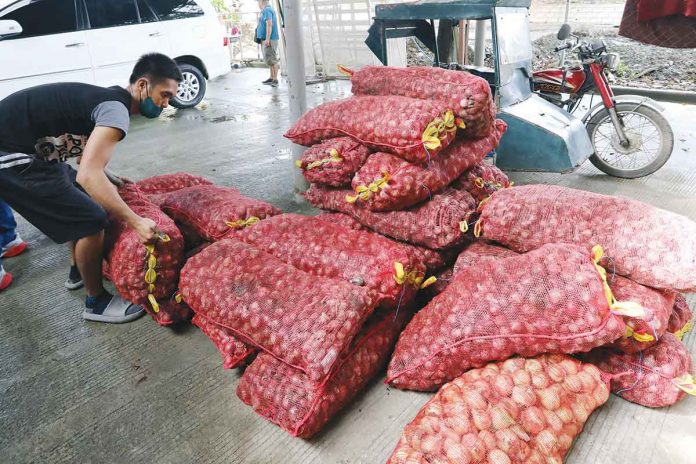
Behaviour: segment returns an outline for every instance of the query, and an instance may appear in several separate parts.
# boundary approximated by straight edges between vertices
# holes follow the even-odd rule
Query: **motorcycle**
[[[570,113],[574,113],[585,95],[597,93],[601,96],[601,103],[591,108],[582,119],[595,151],[590,160],[597,168],[609,175],[622,178],[638,178],[654,173],[666,163],[673,151],[674,137],[670,124],[662,114],[663,108],[650,98],[630,95],[615,96],[608,79],[607,71],[616,72],[620,59],[617,53],[608,53],[606,43],[602,40],[586,42],[573,35],[569,24],[564,24],[556,37],[565,44],[554,48],[555,53],[568,50],[577,54],[582,66],[571,66],[564,64],[561,68],[544,70],[533,73],[533,89],[541,97]]]

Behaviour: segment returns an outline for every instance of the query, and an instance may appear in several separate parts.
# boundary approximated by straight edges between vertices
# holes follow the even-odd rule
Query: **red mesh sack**
[[[332,371],[340,355],[349,345],[375,306],[368,289],[359,287],[340,280],[313,276],[283,262],[271,255],[242,242],[229,238],[212,244],[190,259],[181,271],[180,291],[184,299],[196,313],[225,328],[242,341],[265,351],[286,363],[303,371],[314,381],[321,381]]]
[[[479,464],[538,464],[561,463],[592,413],[609,399],[609,388],[602,373],[590,364],[584,364],[565,355],[545,354],[532,359],[516,358],[489,364],[483,368],[471,370],[443,387],[420,411],[416,417],[405,429],[399,442],[387,464],[421,464],[436,463]]]
[[[478,119],[469,122],[462,131],[463,135],[468,138],[478,138],[487,136],[494,128],[494,124],[497,114],[497,108],[494,101],[491,100],[486,109]]]
[[[612,375],[611,391],[626,400],[648,407],[662,407],[674,404],[683,398],[686,393],[696,395],[696,386],[691,374],[692,368],[691,356],[684,345],[672,333],[666,333],[657,344],[642,352],[626,354],[607,348],[598,348],[583,356],[582,359],[592,363],[605,372]]]
[[[150,245],[142,245],[136,231],[129,227],[122,221],[112,219],[106,234],[106,264],[104,268],[119,294],[126,300],[142,305],[151,316],[161,325],[167,325],[188,318],[187,308],[181,308],[176,304],[167,304],[176,289],[180,270],[183,265],[183,239],[175,223],[157,207],[148,201],[134,184],[126,184],[118,192],[128,206],[139,216],[151,219],[156,223],[162,237]]]
[[[154,195],[168,193],[197,185],[212,185],[212,182],[202,177],[183,172],[174,173],[154,176],[137,181],[136,184],[142,193],[147,195],[156,194]]]
[[[613,314],[605,287],[606,283],[595,264],[600,255],[592,257],[582,248],[570,245],[546,245],[538,250],[516,257],[488,261],[461,271],[446,289],[417,314],[401,335],[389,366],[387,382],[398,388],[427,391],[435,390],[469,369],[518,354],[527,357],[543,353],[567,353],[584,352],[614,341],[625,334],[625,326],[620,317]]]
[[[257,351],[254,348],[238,339],[227,329],[210,321],[204,317],[199,315],[194,315],[192,321],[213,343],[219,351],[222,356],[224,369],[232,369],[240,366]]]
[[[170,193],[161,207],[164,212],[178,222],[187,226],[203,240],[208,241],[216,241],[222,238],[232,230],[239,230],[249,225],[253,225],[261,219],[282,213],[279,209],[265,202],[242,195],[237,189],[212,185],[202,185],[187,188]]]
[[[646,287],[619,276],[615,276],[607,280],[615,300],[622,302],[631,302],[638,305],[634,316],[623,315],[622,319],[626,325],[626,333],[623,337],[613,342],[612,346],[621,351],[628,353],[633,353],[647,348],[655,344],[665,331],[667,326],[667,321],[672,310],[675,294]],[[477,265],[488,260],[519,256],[516,252],[502,247],[482,242],[476,242],[463,251],[459,256],[455,265],[454,272],[455,276],[466,267]]]
[[[348,137],[340,137],[324,141],[307,149],[296,163],[297,167],[301,169],[303,175],[307,181],[335,187],[341,187],[350,185],[353,176],[365,162],[370,153],[369,149],[358,142]]]
[[[174,298],[170,298],[170,299],[158,302],[159,312],[150,312],[150,314],[157,323],[162,326],[168,326],[190,321],[194,315],[193,311],[185,303],[176,301]]]
[[[525,252],[549,243],[571,243],[589,248],[596,244],[601,244],[610,258],[616,273],[649,287],[682,291],[696,291],[696,223],[683,216],[626,198],[603,195],[551,185],[528,185],[498,191],[484,204],[476,232],[485,238],[496,241],[518,252]]]
[[[422,262],[425,266],[428,272],[433,272],[440,269],[445,266],[451,261],[454,255],[449,251],[440,251],[401,242],[396,242],[403,246],[407,247],[413,251],[416,255],[417,261]],[[316,218],[333,223],[352,230],[370,230],[358,221],[349,215],[342,213],[331,213],[323,212],[316,216]]]
[[[693,327],[693,314],[685,298],[682,294],[677,293],[672,313],[668,322],[667,331],[675,335],[680,340],[682,340],[685,334],[691,331]]]
[[[471,266],[475,266],[482,262],[491,261],[489,260],[518,256],[518,253],[500,246],[480,241],[478,241],[471,244],[460,253],[454,265],[454,275],[459,274],[462,270]]]
[[[412,301],[418,289],[426,283],[425,274],[426,269],[412,249],[371,232],[350,230],[340,226],[308,216],[288,213],[269,218],[234,234],[236,238],[272,255],[284,262],[312,275],[338,279],[367,288],[375,294],[378,303],[390,308]]]
[[[614,342],[612,346],[623,353],[635,353],[653,346],[666,331],[670,315],[674,306],[676,294],[672,292],[661,291],[644,286],[620,276],[609,279],[609,285],[615,298],[619,301],[629,301],[639,304],[645,313],[639,317],[623,316],[626,327],[626,335]]]
[[[402,68],[379,66],[366,66],[354,72],[341,66],[341,70],[351,76],[352,90],[353,95],[398,95],[413,98],[442,101],[446,103],[449,108],[468,125],[485,117],[487,111],[493,100],[489,84],[485,79],[460,71],[446,70],[435,67],[414,67]]]
[[[374,314],[351,345],[350,349],[342,357],[335,372],[323,384],[316,384],[303,373],[266,354],[260,354],[254,362],[245,370],[237,389],[237,395],[245,403],[252,407],[256,413],[279,426],[294,436],[308,438],[319,432],[334,415],[348,404],[385,365],[398,334],[407,320],[407,312],[402,309],[395,320],[394,312],[378,313]]]
[[[448,189],[439,194],[434,195],[432,200],[407,210],[388,212],[374,212],[346,202],[345,197],[353,192],[346,189],[335,190],[314,185],[304,194],[309,203],[318,208],[342,212],[350,215],[374,231],[399,240],[433,249],[445,249],[464,243],[470,217],[474,214],[476,207],[475,200],[466,192]]]
[[[444,189],[464,172],[497,146],[507,125],[502,121],[498,120],[494,131],[487,137],[475,140],[457,139],[426,167],[408,162],[394,155],[382,153],[372,155],[353,178],[352,184],[355,194],[346,198],[347,202],[356,202],[361,205],[366,205],[371,211],[388,211],[404,209],[427,200]]]
[[[511,184],[507,175],[495,166],[480,162],[466,172],[460,177],[452,183],[452,187],[460,190],[464,190],[470,193],[479,203],[497,191],[505,188],[509,188]]]
[[[322,104],[303,115],[285,136],[296,144],[309,146],[334,137],[348,136],[377,151],[382,151],[395,154],[409,161],[424,164],[449,144],[456,136],[457,126],[462,124],[443,103],[396,96],[358,96]]]
[[[357,220],[348,214],[342,213],[322,212],[316,216],[316,218],[333,223],[352,230],[368,230],[368,228],[364,226]]]

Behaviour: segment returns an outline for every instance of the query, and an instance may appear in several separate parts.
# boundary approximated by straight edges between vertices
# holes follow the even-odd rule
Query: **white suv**
[[[147,52],[161,52],[173,58],[180,66],[184,79],[172,104],[178,108],[193,107],[203,99],[206,89],[206,81],[231,71],[227,39],[210,0],[0,0],[0,99],[20,89],[51,82],[84,82],[102,86],[125,85],[138,57]]]

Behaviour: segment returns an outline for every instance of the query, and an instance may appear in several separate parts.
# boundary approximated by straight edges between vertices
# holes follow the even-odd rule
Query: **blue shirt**
[[[272,40],[279,40],[277,17],[275,12],[271,6],[267,5],[263,10],[259,19],[259,24],[257,30],[257,38],[264,40],[266,39],[266,21],[270,19],[272,22],[272,30],[270,38]]]

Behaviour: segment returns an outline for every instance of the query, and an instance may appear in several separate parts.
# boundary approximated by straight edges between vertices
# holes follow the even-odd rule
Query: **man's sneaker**
[[[13,280],[13,275],[8,272],[6,272],[0,265],[0,291],[2,291],[9,287]]]
[[[3,246],[0,252],[0,258],[8,258],[17,256],[24,252],[27,248],[27,243],[22,240],[18,235],[14,240]]]
[[[271,78],[268,79],[262,82],[262,84],[267,85],[272,85],[273,81],[273,79]]]
[[[277,87],[279,86],[279,82],[278,80],[275,80],[271,81],[270,85],[273,87]]]

